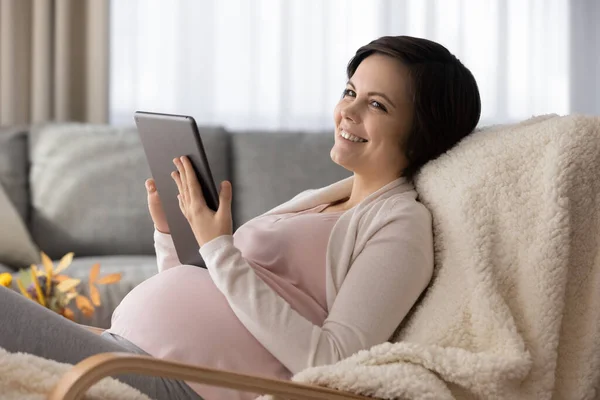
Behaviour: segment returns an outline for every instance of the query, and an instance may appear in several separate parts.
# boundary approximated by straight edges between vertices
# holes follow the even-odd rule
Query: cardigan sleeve
[[[328,315],[323,326],[317,326],[300,315],[281,297],[260,279],[233,243],[232,235],[221,236],[202,246],[200,251],[214,282],[227,299],[234,312],[254,337],[294,374],[308,367],[334,363],[359,351],[388,340],[430,281],[433,269],[433,245],[430,214],[401,213],[374,233],[352,264]]]
[[[176,252],[171,235],[169,234],[162,233],[155,229],[154,232],[154,245],[157,259],[158,271],[162,272],[173,267],[181,265]]]

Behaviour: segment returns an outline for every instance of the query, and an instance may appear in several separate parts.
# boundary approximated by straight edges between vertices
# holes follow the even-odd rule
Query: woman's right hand
[[[147,191],[148,199],[148,205],[149,211],[155,227],[160,233],[170,234],[170,232],[160,198],[155,185],[154,179],[150,178],[145,181],[145,186]]]

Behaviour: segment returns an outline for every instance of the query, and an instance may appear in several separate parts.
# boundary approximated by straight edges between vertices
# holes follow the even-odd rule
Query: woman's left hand
[[[219,207],[216,213],[208,207],[205,201],[200,184],[190,161],[186,156],[172,160],[178,169],[171,174],[178,187],[179,193],[178,197],[180,209],[188,221],[198,243],[201,246],[220,236],[232,234],[232,215],[231,208],[232,192],[231,183],[227,181],[221,182],[221,189],[219,195]]]

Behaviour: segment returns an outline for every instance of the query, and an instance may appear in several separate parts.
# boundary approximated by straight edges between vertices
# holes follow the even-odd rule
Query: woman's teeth
[[[345,139],[353,142],[362,143],[367,142],[367,140],[360,138],[350,134],[343,130],[340,131],[340,136],[341,136]]]

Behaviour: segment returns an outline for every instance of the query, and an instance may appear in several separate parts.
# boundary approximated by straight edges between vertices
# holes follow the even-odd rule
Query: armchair
[[[600,391],[600,290],[600,178],[600,117],[572,116],[560,117],[551,115],[532,119],[515,125],[493,127],[477,132],[446,154],[425,166],[416,181],[421,200],[433,212],[436,268],[431,286],[391,341],[358,353],[336,364],[311,368],[296,375],[293,383],[121,354],[101,354],[83,361],[64,375],[50,396],[51,400],[79,398],[92,383],[107,375],[128,371],[187,380],[237,389],[269,393],[283,399],[369,399],[352,393],[367,394],[377,398],[427,398],[446,399],[469,398],[522,399],[557,398],[597,398]]]

